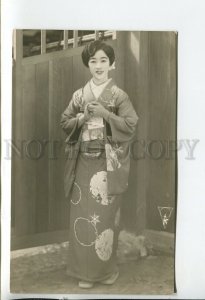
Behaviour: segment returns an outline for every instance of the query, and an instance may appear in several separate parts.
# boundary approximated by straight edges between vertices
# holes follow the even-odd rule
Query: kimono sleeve
[[[78,125],[78,122],[79,118],[77,115],[80,111],[80,100],[79,102],[80,96],[80,91],[76,91],[73,95],[73,96],[68,106],[61,116],[61,119],[60,124],[62,128],[68,136],[66,140],[67,141],[73,142],[77,141],[81,130]]]
[[[119,94],[116,100],[117,114],[109,113],[108,118],[108,122],[111,128],[112,136],[112,140],[116,142],[124,142],[129,141],[133,138],[136,127],[137,121],[138,121],[138,117],[129,98],[127,94],[121,90],[120,90]]]

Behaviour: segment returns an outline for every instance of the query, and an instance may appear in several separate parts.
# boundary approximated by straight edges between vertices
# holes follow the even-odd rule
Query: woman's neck
[[[104,81],[100,82],[96,82],[96,81],[93,77],[92,79],[93,83],[98,86],[99,86],[105,83],[110,79],[108,78],[107,77]]]

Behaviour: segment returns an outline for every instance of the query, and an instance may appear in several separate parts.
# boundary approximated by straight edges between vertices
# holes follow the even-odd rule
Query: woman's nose
[[[101,63],[99,62],[96,63],[96,68],[101,68]]]

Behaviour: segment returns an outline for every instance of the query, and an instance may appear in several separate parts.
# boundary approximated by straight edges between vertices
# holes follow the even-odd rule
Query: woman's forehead
[[[102,50],[101,49],[97,51],[96,51],[94,55],[89,58],[108,58],[107,54]]]

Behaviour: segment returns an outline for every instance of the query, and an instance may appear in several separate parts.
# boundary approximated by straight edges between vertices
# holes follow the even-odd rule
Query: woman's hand
[[[79,113],[77,114],[78,122],[78,127],[81,127],[84,123],[90,119],[91,115],[91,114],[88,110],[87,104],[85,107],[84,113]]]
[[[89,104],[88,103],[85,107],[84,114],[84,118],[85,122],[89,120],[91,116],[91,114],[88,107]]]
[[[109,113],[109,111],[102,106],[104,105],[102,105],[98,102],[93,102],[89,104],[88,105],[88,109],[90,113],[93,117],[102,117],[106,119]]]

